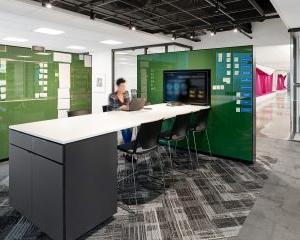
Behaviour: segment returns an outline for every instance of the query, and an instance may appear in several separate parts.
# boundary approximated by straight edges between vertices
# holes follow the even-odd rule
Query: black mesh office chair
[[[103,113],[104,112],[108,112],[111,111],[110,106],[108,105],[103,105],[102,108]]]
[[[209,150],[210,156],[212,156],[211,148],[207,130],[207,124],[209,112],[209,109],[204,109],[206,110],[201,110],[197,112],[194,113],[195,119],[194,117],[194,121],[191,122],[189,127],[189,131],[192,132],[193,136],[194,145],[196,156],[197,163],[198,163],[199,165],[197,148],[195,134],[198,133],[205,132],[207,142]]]
[[[68,117],[71,117],[78,116],[91,114],[91,110],[87,109],[84,109],[80,110],[68,111]]]
[[[120,180],[117,182],[120,182],[124,180],[128,177],[133,176],[133,180],[135,195],[135,202],[137,206],[137,201],[136,182],[135,175],[136,173],[134,167],[134,157],[137,156],[147,154],[151,152],[156,152],[158,147],[158,142],[162,124],[163,120],[159,120],[157,121],[142,124],[139,128],[137,135],[136,140],[126,144],[122,144],[118,146],[118,150],[119,150],[126,153],[131,155],[132,172],[133,173],[128,176],[127,177]],[[165,183],[164,179],[162,162],[160,158],[160,155],[158,154],[161,169],[162,175],[162,181],[165,189]]]
[[[175,142],[177,146],[177,142],[184,140],[186,140],[187,145],[188,149],[189,157],[192,167],[192,162],[188,137],[189,122],[190,122],[191,113],[187,113],[189,114],[177,115],[175,118],[175,120],[171,130],[160,134],[160,139],[166,141],[167,141],[168,145],[169,154],[171,166],[173,171],[172,155],[171,150],[171,142]]]

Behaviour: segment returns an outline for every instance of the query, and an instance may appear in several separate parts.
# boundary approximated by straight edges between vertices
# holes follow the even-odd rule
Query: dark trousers
[[[129,129],[125,129],[121,131],[124,143],[130,143],[132,139],[132,130],[130,127]]]

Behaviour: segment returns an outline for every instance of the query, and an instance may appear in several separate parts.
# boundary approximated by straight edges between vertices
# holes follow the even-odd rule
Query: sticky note
[[[241,95],[241,93],[240,92],[236,92],[236,97],[240,97]]]
[[[39,79],[43,79],[43,74],[39,74]]]
[[[46,69],[44,69],[44,73],[47,74],[48,72],[48,70]]]
[[[43,86],[43,81],[39,81],[39,86]]]
[[[40,63],[39,66],[41,68],[43,68],[43,63]]]
[[[0,94],[0,99],[2,100],[6,99],[6,94]]]
[[[48,64],[46,63],[44,63],[43,67],[46,68],[48,67]]]
[[[46,85],[47,85],[47,81],[43,81],[43,84]]]
[[[223,55],[224,54],[220,53],[218,55],[218,62],[222,62],[223,60]]]
[[[231,68],[231,64],[227,64],[227,68]]]
[[[231,62],[231,58],[227,58],[226,62],[227,60],[227,63]]]
[[[239,58],[238,57],[234,57],[234,62],[239,62]]]
[[[237,76],[239,75],[239,71],[234,71],[234,75]]]
[[[242,100],[236,100],[236,104],[240,105],[241,101]]]
[[[44,75],[44,79],[48,79],[48,75]]]
[[[226,54],[227,58],[231,58],[231,53],[228,53]]]
[[[240,112],[241,111],[240,108],[236,108],[236,112]]]
[[[55,77],[59,77],[59,73],[55,73]]]
[[[6,93],[6,87],[0,87],[0,93]]]
[[[47,93],[40,93],[40,95],[39,93],[40,97],[44,98],[47,97]]]
[[[43,91],[47,91],[47,87],[44,86],[43,89]]]
[[[213,87],[213,91],[214,90],[218,89],[216,87],[216,85],[213,85],[212,89]]]
[[[225,86],[224,88],[224,85],[220,85],[220,89],[223,90],[224,90]]]
[[[0,80],[0,86],[6,86],[6,80]]]
[[[221,89],[220,85],[216,85],[217,90],[220,90]]]
[[[227,75],[231,75],[231,71],[229,70],[227,70]]]
[[[224,77],[223,80],[224,83],[230,84],[231,80],[232,79],[228,77]]]
[[[234,67],[235,68],[239,68],[239,64],[235,64]]]
[[[39,98],[40,94],[39,93],[35,93],[35,98]]]

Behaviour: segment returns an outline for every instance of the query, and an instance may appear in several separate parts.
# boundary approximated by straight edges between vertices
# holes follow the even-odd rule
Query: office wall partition
[[[299,29],[295,29],[295,31],[291,29],[291,72],[290,77],[291,81],[290,82],[291,104],[291,139],[294,139],[300,141],[300,34]]]
[[[211,71],[211,110],[209,116],[208,132],[213,154],[250,163],[255,161],[255,92],[255,76],[254,65],[253,46],[244,46],[238,47],[189,51],[144,55],[138,56],[138,92],[140,96],[146,98],[148,102],[154,104],[163,102],[163,73],[167,70],[197,70],[202,69]],[[197,149],[208,154],[208,147],[204,134],[197,136]],[[193,146],[193,142],[191,137],[189,145]],[[186,147],[183,143],[180,147]]]
[[[50,51],[42,52],[36,52],[28,48],[0,45],[0,161],[8,158],[8,126],[16,124],[44,120],[53,119],[59,117],[66,117],[68,110],[91,109],[91,76],[92,72],[91,65],[91,56],[78,54],[64,53]]]

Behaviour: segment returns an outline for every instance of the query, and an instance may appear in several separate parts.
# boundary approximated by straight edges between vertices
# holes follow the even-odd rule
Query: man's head
[[[125,93],[126,89],[126,80],[122,78],[119,78],[116,82],[117,87],[117,91],[121,93]]]

